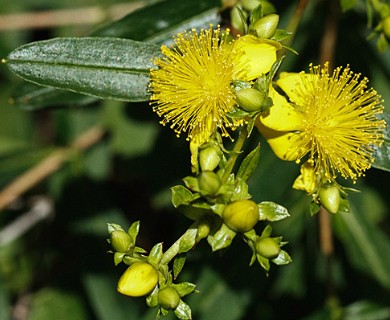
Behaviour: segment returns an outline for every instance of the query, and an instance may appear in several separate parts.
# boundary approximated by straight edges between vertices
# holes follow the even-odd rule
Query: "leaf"
[[[277,265],[284,265],[288,264],[292,262],[292,260],[288,253],[286,251],[282,250],[281,250],[279,254],[276,258],[271,260],[271,261]]]
[[[153,246],[148,257],[148,262],[154,266],[157,267],[161,260],[163,253],[162,247],[162,243],[157,243],[157,244]]]
[[[247,181],[248,179],[253,173],[257,167],[260,157],[260,145],[259,145],[245,157],[240,166],[237,173],[237,178],[241,178],[242,180]]]
[[[11,52],[5,61],[10,70],[23,79],[45,86],[49,86],[85,94],[104,99],[113,99],[125,101],[145,101],[149,99],[148,85],[149,79],[149,70],[154,67],[152,59],[159,55],[160,50],[158,45],[130,40],[114,38],[90,38],[60,38],[44,41],[34,42],[20,47]]]
[[[338,225],[337,234],[343,242],[347,250],[346,250],[355,266],[360,268],[377,279],[385,288],[390,288],[390,275],[388,271],[390,263],[388,253],[390,249],[390,242],[388,237],[378,228],[374,226],[367,216],[355,210],[349,214],[338,214],[334,216]]]
[[[179,244],[179,253],[183,253],[187,252],[193,248],[194,247],[197,234],[197,228],[191,228],[187,230],[187,232],[183,235]]]
[[[190,202],[194,200],[194,196],[192,192],[183,186],[182,185],[178,185],[171,188],[172,198],[172,203],[175,208],[177,208],[181,205],[186,205],[190,203]]]
[[[132,223],[128,230],[128,234],[130,235],[134,242],[135,244],[139,231],[140,225],[140,221],[134,221],[136,222]]]
[[[174,312],[178,319],[180,319],[187,320],[192,319],[191,310],[191,308],[185,303],[181,300],[178,306],[175,310]]]
[[[181,297],[182,297],[191,293],[195,291],[196,287],[196,285],[189,282],[184,282],[177,284],[173,284],[173,286],[180,296]]]
[[[209,235],[207,239],[211,247],[213,252],[221,249],[226,248],[231,244],[236,234],[236,232],[235,232],[229,228],[224,224],[222,224],[219,230],[213,235]]]
[[[186,29],[189,30],[193,28],[208,28],[210,23],[217,24],[218,20],[218,11],[221,4],[220,0],[200,0],[194,1],[171,0],[160,2],[150,6],[144,7],[127,15],[121,19],[97,29],[92,33],[93,36],[108,37],[116,37],[127,38],[137,40],[145,40],[151,42],[161,43],[171,39],[172,35],[182,31]]]
[[[374,153],[373,155],[375,159],[375,161],[372,166],[372,167],[383,170],[388,171],[390,171],[390,114],[386,113],[383,113],[381,117],[382,119],[386,121],[386,126],[384,132],[384,141],[381,147],[380,148],[376,147],[374,149]]]
[[[208,28],[210,23],[216,25],[219,20],[219,8],[221,4],[219,0],[202,0],[194,1],[168,0],[159,2],[132,12],[121,19],[102,26],[94,30],[90,35],[96,37],[110,37],[125,38],[134,40],[161,43],[171,40],[173,34],[194,28]],[[33,110],[47,107],[62,106],[72,104],[84,105],[93,102],[96,98],[53,88],[42,88],[36,85],[24,83],[15,90],[13,96],[13,103],[19,107],[26,109]]]
[[[180,254],[175,257],[173,265],[173,271],[174,279],[176,279],[178,275],[179,275],[183,268],[186,260],[186,255],[184,254]]]
[[[286,218],[290,216],[286,208],[280,205],[273,202],[265,201],[258,204],[260,217],[260,220],[274,221],[278,221]]]

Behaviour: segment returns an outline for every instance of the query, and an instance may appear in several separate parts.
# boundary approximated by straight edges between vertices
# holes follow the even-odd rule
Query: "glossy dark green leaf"
[[[193,1],[169,0],[156,3],[132,12],[121,19],[104,25],[94,30],[90,35],[94,37],[113,37],[160,43],[170,41],[173,35],[186,29],[197,28],[207,28],[210,23],[217,24],[219,20],[218,11],[221,4],[220,0],[205,0]],[[15,89],[12,98],[15,105],[22,108],[32,110],[43,108],[76,104],[83,105],[93,102],[97,99],[73,92],[69,92],[49,87],[43,88],[37,85],[24,83]]]
[[[260,220],[274,221],[278,221],[286,218],[290,216],[286,208],[280,205],[273,202],[268,201],[264,201],[258,204],[259,210]]]
[[[383,145],[379,148],[376,148],[374,153],[375,161],[372,166],[375,168],[387,171],[390,171],[390,126],[389,128],[390,120],[390,115],[386,113],[384,113],[382,117],[386,121],[387,125],[384,132],[384,141]]]
[[[50,40],[31,43],[18,48],[11,52],[7,58],[6,63],[10,70],[24,79],[41,85],[64,89],[104,99],[113,99],[125,101],[144,101],[149,99],[148,85],[149,79],[149,70],[154,67],[152,59],[159,55],[160,47],[154,44],[115,38],[59,38]]]
[[[206,27],[211,23],[215,24],[218,23],[218,11],[221,4],[221,0],[202,0],[194,1],[171,0],[160,2],[133,12],[119,20],[96,29],[91,35],[102,37],[114,37],[127,38],[135,40],[144,40],[159,43],[165,42],[170,39],[172,35],[187,29]]]

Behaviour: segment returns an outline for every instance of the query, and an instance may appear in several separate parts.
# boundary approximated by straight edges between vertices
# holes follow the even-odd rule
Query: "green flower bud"
[[[265,98],[263,93],[255,89],[251,88],[247,88],[247,89],[240,90],[236,92],[237,103],[245,110],[249,112],[256,111],[260,110],[262,106],[264,99]]]
[[[219,151],[216,147],[211,146],[201,150],[199,154],[199,160],[202,171],[213,171],[219,164],[221,160],[220,152]]]
[[[166,287],[158,292],[158,304],[163,308],[169,310],[175,310],[179,304],[180,302],[180,297],[176,289],[172,287]]]
[[[389,40],[390,38],[390,16],[388,16],[384,18],[381,23],[382,25],[383,31],[385,35]]]
[[[127,269],[122,275],[118,282],[117,291],[122,294],[133,297],[139,297],[144,296],[150,293],[154,288],[157,284],[159,279],[157,270],[153,266],[148,263],[142,262],[137,262],[128,267]]]
[[[239,10],[241,10],[241,12],[244,16],[245,18],[247,17],[247,13],[245,11],[244,12],[240,6],[235,6],[231,9],[230,14],[231,20],[231,24],[234,28],[235,29],[241,33],[244,33],[245,28],[244,23],[244,22],[241,17]]]
[[[332,185],[328,186],[322,186],[319,191],[319,199],[321,204],[329,213],[336,214],[338,211],[340,203],[340,192],[339,188],[335,185]]]
[[[253,10],[260,5],[260,0],[242,0],[242,2],[241,2],[243,7],[248,11],[252,11]]]
[[[278,25],[279,19],[279,15],[275,14],[270,14],[261,18],[255,22],[251,28],[255,33],[257,37],[267,39],[271,38],[275,33]]]
[[[198,182],[200,193],[204,196],[211,196],[215,195],[218,191],[221,185],[221,183],[220,179],[217,174],[212,171],[204,171],[199,174],[198,178]]]
[[[280,246],[279,245],[275,239],[268,237],[264,238],[259,238],[256,240],[255,247],[257,253],[264,257],[268,259],[272,259],[276,258],[279,254],[281,250]]]
[[[202,239],[207,237],[209,235],[210,231],[211,228],[210,223],[208,220],[204,220],[199,223],[197,233],[197,237],[196,237],[198,241]]]
[[[254,201],[250,200],[238,200],[229,204],[225,207],[223,212],[222,217],[227,226],[234,231],[239,232],[246,232],[250,230],[255,226],[259,219],[259,210],[257,205]]]
[[[110,233],[110,242],[113,249],[118,252],[127,252],[129,248],[133,243],[133,240],[129,234],[122,230],[114,230],[114,231]]]

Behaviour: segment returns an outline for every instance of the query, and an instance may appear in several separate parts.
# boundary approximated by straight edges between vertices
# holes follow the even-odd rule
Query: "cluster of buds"
[[[259,147],[257,147],[243,159],[236,175],[230,172],[229,162],[224,155],[229,152],[220,144],[217,134],[213,139],[199,148],[199,161],[201,170],[198,174],[184,178],[185,186],[176,186],[172,188],[172,199],[173,205],[189,218],[195,221],[193,225],[197,228],[194,243],[198,243],[201,239],[206,239],[212,250],[216,251],[228,248],[237,235],[243,239],[249,246],[262,267],[268,272],[270,265],[269,260],[280,265],[289,263],[291,260],[287,253],[280,248],[283,244],[280,238],[270,238],[270,227],[265,228],[261,236],[257,235],[255,230],[260,222],[272,222],[287,218],[289,214],[285,208],[272,202],[255,203],[248,192],[247,180],[256,168],[259,158]]]
[[[111,245],[114,255],[114,263],[117,265],[122,262],[128,266],[118,281],[117,288],[118,292],[124,295],[132,297],[146,297],[146,302],[149,307],[158,307],[158,314],[166,315],[169,311],[173,311],[179,319],[191,319],[191,309],[181,298],[195,291],[195,285],[191,283],[185,282],[177,284],[173,283],[172,275],[169,270],[168,261],[163,259],[164,255],[161,243],[156,244],[151,250],[149,254],[144,249],[137,247],[135,242],[139,231],[140,223],[137,221],[132,224],[127,232],[122,229],[122,227],[116,224],[108,224],[108,230],[110,237],[108,241]],[[177,269],[175,274],[178,274]]]

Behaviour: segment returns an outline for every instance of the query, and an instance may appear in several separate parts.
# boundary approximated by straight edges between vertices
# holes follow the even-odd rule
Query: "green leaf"
[[[124,257],[126,253],[120,252],[115,252],[114,255],[114,263],[116,266],[122,262],[123,261],[123,257]]]
[[[360,268],[374,277],[386,288],[390,288],[390,275],[388,271],[388,267],[390,264],[390,259],[388,253],[390,249],[390,242],[387,236],[378,228],[372,223],[367,215],[355,210],[349,214],[337,214],[335,217],[337,224],[337,234],[343,242],[347,252],[355,266]]]
[[[132,223],[128,230],[128,234],[130,235],[134,242],[135,244],[139,231],[140,225],[140,221],[134,221],[136,222]]]
[[[390,114],[386,113],[385,112],[382,116],[382,117],[386,122],[386,127],[384,133],[384,142],[380,148],[375,148],[374,151],[374,155],[375,161],[372,166],[375,168],[387,171],[390,171],[390,118]]]
[[[178,319],[180,319],[187,320],[192,319],[191,310],[191,308],[185,303],[181,300],[178,306],[175,310],[174,312]]]
[[[154,266],[157,267],[161,260],[163,254],[162,243],[157,243],[157,244],[153,246],[148,257],[148,262]]]
[[[183,236],[179,244],[179,253],[183,253],[187,252],[193,248],[194,247],[197,234],[197,228],[191,228],[187,230],[187,231]]]
[[[172,198],[172,203],[175,208],[177,208],[181,205],[186,205],[193,201],[194,200],[194,196],[192,192],[183,186],[182,185],[178,185],[171,188]]]
[[[107,227],[108,233],[111,233],[116,230],[124,231],[122,227],[120,225],[112,223],[107,223]]]
[[[256,169],[260,158],[260,145],[259,145],[245,157],[240,166],[237,173],[237,178],[241,178],[242,180],[247,181],[248,179],[253,173]]]
[[[174,279],[176,279],[178,275],[179,275],[183,268],[186,260],[186,255],[184,254],[180,254],[175,257],[173,265],[173,271]]]
[[[286,208],[280,205],[273,202],[265,201],[258,204],[260,217],[260,220],[274,221],[278,221],[286,218],[290,216]]]
[[[271,260],[271,261],[277,265],[284,265],[288,264],[292,262],[292,260],[288,253],[286,251],[282,250],[281,250],[279,254],[276,258]]]
[[[222,224],[219,230],[213,235],[209,235],[207,239],[212,249],[212,251],[216,251],[221,249],[226,248],[231,244],[233,240],[236,235],[236,232],[227,227],[225,224]]]
[[[123,18],[114,22],[96,29],[92,34],[93,36],[106,37],[114,37],[127,38],[137,40],[145,40],[151,42],[161,43],[171,39],[172,35],[187,29],[198,28],[208,28],[210,23],[214,24],[218,24],[218,12],[221,5],[221,0],[199,0],[195,1],[169,0],[157,3],[153,5],[142,8],[129,14]]]
[[[171,40],[173,34],[194,28],[208,28],[210,23],[216,25],[219,20],[219,8],[221,4],[220,0],[200,0],[196,1],[166,0],[144,7],[129,14],[121,19],[102,26],[94,30],[90,35],[96,37],[110,37],[125,38],[134,40],[161,43]],[[23,83],[23,85],[17,88],[12,95],[14,104],[21,108],[33,110],[46,107],[61,106],[72,104],[84,105],[93,102],[96,98],[62,90],[51,88],[42,88],[36,85]]]
[[[148,85],[149,79],[149,70],[154,67],[153,58],[159,55],[160,50],[158,45],[130,40],[114,38],[90,38],[60,38],[44,41],[34,42],[20,47],[11,52],[6,59],[6,63],[10,70],[23,79],[45,86],[49,86],[85,94],[105,99],[113,99],[125,101],[145,101],[149,99]]]
[[[181,297],[182,297],[191,293],[195,291],[196,287],[196,285],[189,282],[184,282],[177,284],[173,284],[173,286],[180,296]]]

